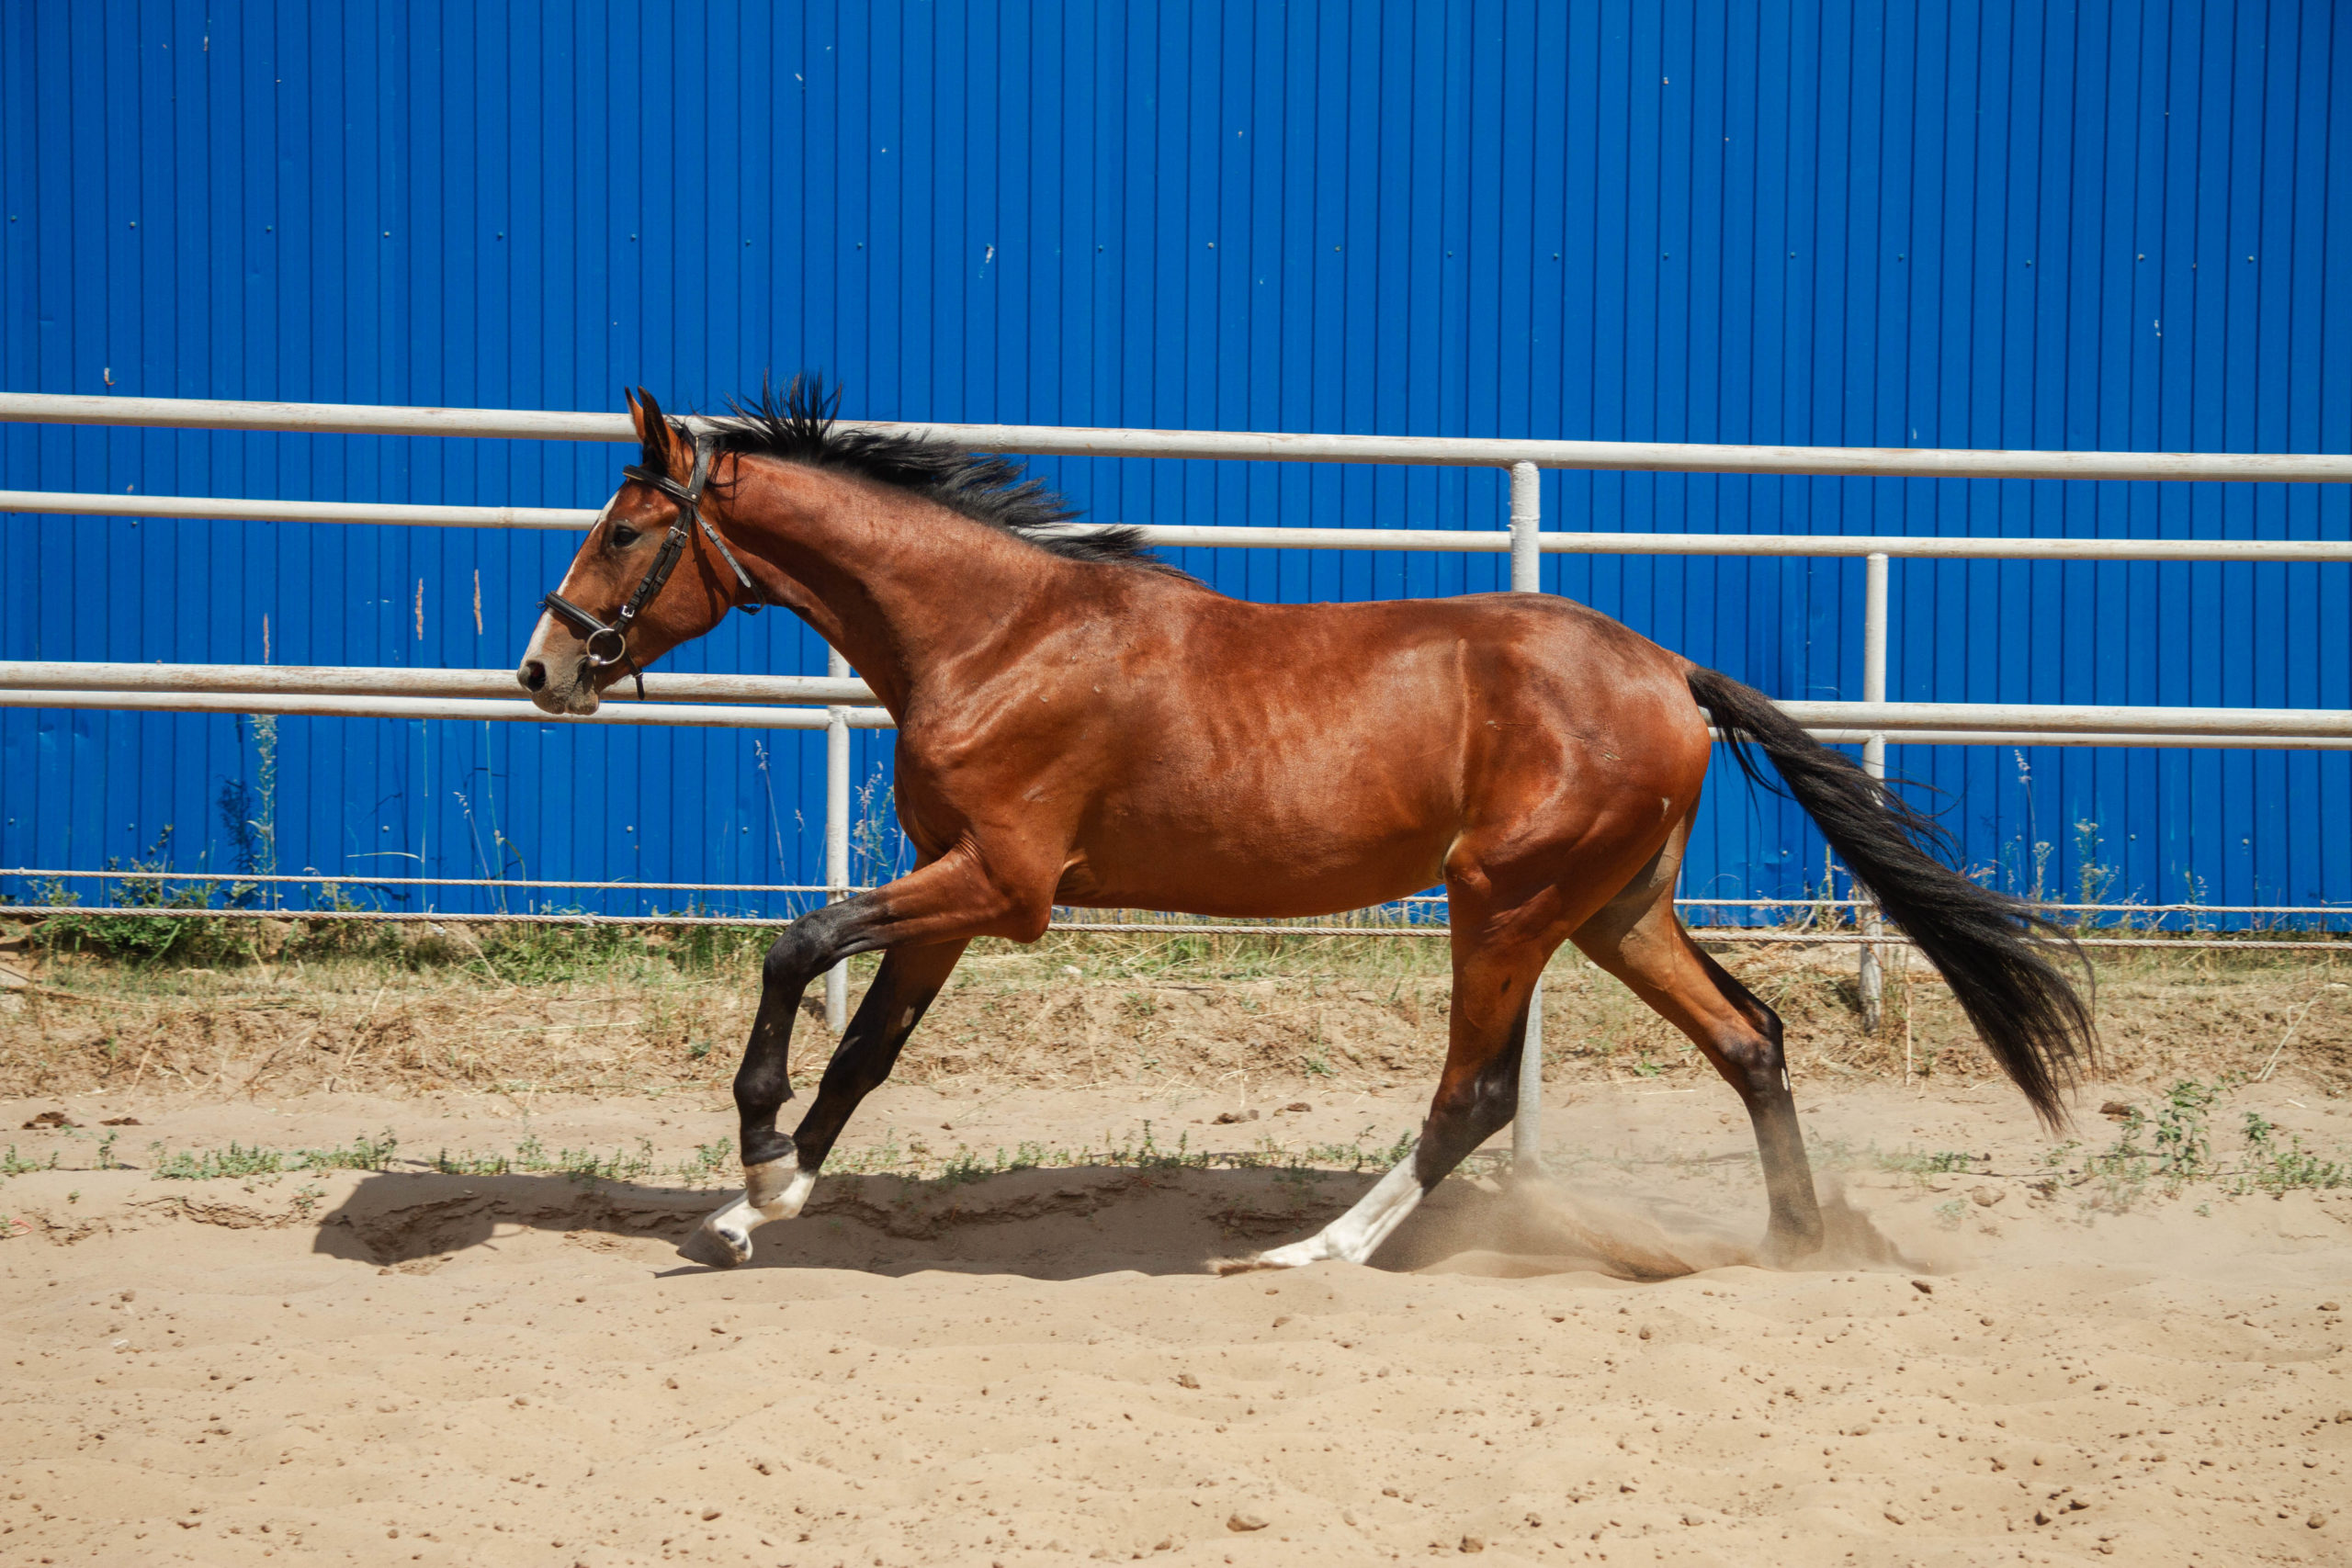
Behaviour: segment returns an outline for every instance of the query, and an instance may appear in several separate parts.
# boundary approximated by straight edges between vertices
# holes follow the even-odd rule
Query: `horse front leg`
[[[813,1189],[819,1169],[855,1104],[886,1078],[904,1043],[974,934],[1035,935],[1044,915],[1028,916],[967,856],[950,856],[885,887],[824,908],[793,923],[778,939],[763,963],[762,998],[734,1084],[746,1182],[744,1191],[707,1216],[697,1234],[710,1239],[725,1265],[741,1265],[752,1256],[752,1231],[762,1224],[797,1216]],[[778,1130],[777,1116],[791,1094],[787,1070],[790,1039],[801,998],[808,984],[843,957],[888,948],[881,970],[855,1013],[822,1078],[818,1100],[795,1137]]]
[[[889,950],[823,1075],[816,1103],[794,1134],[786,1135],[775,1127],[782,1104],[792,1097],[785,1071],[792,1020],[810,978],[790,951],[763,987],[762,1007],[735,1082],[746,1174],[746,1190],[707,1219],[705,1228],[737,1264],[750,1258],[752,1228],[772,1221],[797,1217],[813,1189],[819,1169],[857,1102],[886,1080],[907,1038],[949,976],[966,944],[964,941]]]
[[[746,1179],[745,1190],[706,1218],[700,1232],[716,1242],[723,1260],[732,1266],[747,1261],[752,1254],[751,1229],[770,1220],[794,1218],[805,1203],[814,1173],[803,1178],[795,1168],[793,1141],[775,1127],[783,1104],[792,1097],[788,1073],[789,1049],[795,1019],[808,984],[837,961],[825,955],[844,945],[854,898],[817,910],[791,924],[772,946],[763,964],[761,999],[733,1084]]]

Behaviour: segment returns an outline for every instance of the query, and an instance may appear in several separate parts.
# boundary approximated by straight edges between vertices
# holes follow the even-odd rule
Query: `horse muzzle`
[[[516,680],[538,709],[550,715],[585,716],[596,712],[601,703],[593,674],[592,661],[582,646],[556,625],[554,617],[544,615],[517,670]]]

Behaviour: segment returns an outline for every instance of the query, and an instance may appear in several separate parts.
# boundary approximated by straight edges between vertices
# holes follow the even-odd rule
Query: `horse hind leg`
[[[1613,905],[1577,931],[1572,939],[1598,965],[1625,983],[1642,1000],[1688,1036],[1743,1100],[1757,1138],[1770,1207],[1765,1254],[1775,1262],[1792,1261],[1817,1250],[1823,1236],[1823,1224],[1785,1064],[1781,1022],[1777,1014],[1696,946],[1673,912],[1669,886],[1638,910]]]
[[[1363,1264],[1419,1203],[1471,1151],[1510,1122],[1517,1110],[1520,1059],[1524,1047],[1530,995],[1551,949],[1529,942],[1504,948],[1474,946],[1458,934],[1454,952],[1454,984],[1448,1059],[1414,1150],[1345,1213],[1312,1236],[1219,1268],[1222,1272],[1297,1267],[1327,1259]]]

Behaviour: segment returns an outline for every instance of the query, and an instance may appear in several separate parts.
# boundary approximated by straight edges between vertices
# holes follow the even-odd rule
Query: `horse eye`
[[[633,545],[640,536],[637,531],[625,525],[616,525],[610,538],[615,548],[626,548]]]

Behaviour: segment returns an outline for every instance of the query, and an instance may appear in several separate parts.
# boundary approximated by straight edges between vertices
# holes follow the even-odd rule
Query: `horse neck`
[[[977,652],[1004,634],[1071,564],[997,529],[949,511],[921,496],[860,479],[774,459],[742,464],[728,513],[767,571],[755,573],[771,597],[800,615],[856,669],[886,705],[897,713],[914,686],[952,660]]]

